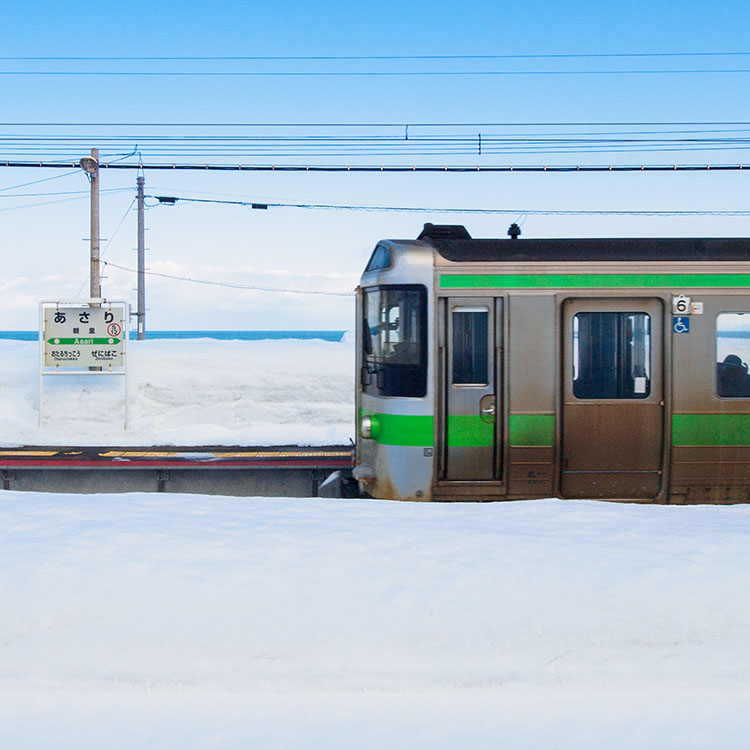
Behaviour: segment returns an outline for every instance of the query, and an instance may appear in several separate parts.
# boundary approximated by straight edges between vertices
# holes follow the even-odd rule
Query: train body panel
[[[544,497],[621,499],[648,502],[750,502],[750,253],[748,239],[664,240],[471,240],[462,228],[427,227],[418,241],[380,242],[363,276],[358,297],[357,477],[363,490],[377,498],[430,500],[487,500]]]

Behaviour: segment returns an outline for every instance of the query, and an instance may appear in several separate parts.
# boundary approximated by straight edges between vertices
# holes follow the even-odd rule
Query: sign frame
[[[44,378],[50,376],[68,375],[103,376],[123,376],[124,392],[124,430],[128,430],[129,420],[129,403],[127,368],[127,346],[131,313],[129,303],[123,300],[110,300],[106,298],[84,298],[80,299],[62,299],[51,301],[43,301],[39,303],[39,424],[42,428],[44,416]],[[57,312],[65,313],[69,311],[85,315],[85,308],[94,309],[106,308],[108,313],[113,313],[115,317],[110,324],[114,332],[119,327],[122,338],[118,342],[115,335],[101,332],[97,338],[92,327],[82,334],[77,332],[69,335],[80,337],[82,342],[68,343],[72,352],[79,351],[76,359],[64,360],[50,364],[48,354],[48,329],[45,314],[53,310]],[[78,363],[82,346],[90,347],[98,344],[111,347],[102,352],[103,358],[101,364],[97,364],[98,360],[83,356],[84,365]],[[107,340],[101,344],[102,336]]]

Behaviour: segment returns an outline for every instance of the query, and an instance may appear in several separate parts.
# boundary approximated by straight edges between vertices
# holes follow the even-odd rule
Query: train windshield
[[[426,393],[426,289],[421,285],[381,286],[364,290],[362,330],[363,362],[361,380],[365,393],[384,396],[423,397]]]

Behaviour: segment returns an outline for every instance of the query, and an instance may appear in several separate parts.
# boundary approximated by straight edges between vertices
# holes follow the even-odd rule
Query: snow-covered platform
[[[303,445],[315,446],[348,444],[354,429],[354,351],[350,336],[343,341],[299,340],[228,341],[208,339],[132,341],[127,348],[129,428],[124,428],[125,405],[122,378],[102,378],[70,375],[45,378],[43,424],[39,426],[39,351],[37,342],[0,340],[0,447],[39,446],[238,446]]]
[[[193,446],[162,448],[146,447],[80,447],[24,446],[17,448],[0,448],[0,478],[2,489],[66,492],[198,492],[227,495],[316,497],[322,482],[334,471],[351,469],[353,461],[352,446],[271,446],[255,447]]]
[[[334,470],[351,466],[350,438],[354,424],[354,357],[351,343],[317,340],[229,341],[199,339],[132,342],[128,350],[128,424],[125,430],[125,391],[123,379],[74,375],[45,377],[43,419],[39,425],[39,363],[37,342],[0,341],[0,355],[4,364],[0,374],[0,478],[4,489],[55,491],[186,491],[236,495],[315,496],[321,482]]]

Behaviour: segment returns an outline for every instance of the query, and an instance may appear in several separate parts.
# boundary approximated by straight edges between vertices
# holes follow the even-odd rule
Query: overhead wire
[[[116,163],[100,162],[100,170],[207,171],[346,173],[500,173],[514,172],[527,173],[546,172],[553,173],[644,172],[749,171],[750,164],[740,162],[728,163],[709,163],[705,162],[684,164],[672,163],[650,164],[646,163],[626,164],[493,164],[489,165],[475,164],[354,164],[350,163],[330,164],[307,163],[303,164],[270,163],[211,163],[161,162],[139,163]],[[6,160],[0,162],[0,168],[64,168],[72,166],[69,161],[34,161]]]
[[[8,195],[0,195],[0,200],[7,199],[5,200],[23,197],[49,197],[75,195],[89,195],[91,190],[87,189],[88,190],[72,191],[64,191],[41,193],[16,193]],[[121,192],[133,189],[131,188],[109,188],[107,189],[99,189],[101,194]]]
[[[441,127],[554,127],[665,126],[728,126],[750,125],[750,120],[737,121],[525,121],[453,122],[342,122],[170,122],[36,122],[28,121],[0,122],[1,127],[19,126],[28,127],[34,126],[53,127],[193,127],[237,127],[248,128],[267,127],[290,128],[340,128],[345,127],[358,128],[362,127],[389,128],[420,127],[424,128]]]
[[[0,207],[0,211],[4,212],[50,205],[85,199],[86,196],[82,195],[62,198],[53,200],[36,202],[15,206],[8,206]]]
[[[58,70],[36,71],[0,70],[0,76],[13,77],[143,77],[149,78],[162,77],[239,77],[243,78],[260,77],[392,77],[495,77],[568,76],[675,75],[725,75],[750,73],[750,68],[706,68],[700,69],[568,70],[534,70],[414,71],[151,71],[64,71]]]
[[[678,52],[636,52],[614,53],[550,53],[486,54],[437,54],[353,55],[274,55],[236,56],[232,55],[220,56],[0,56],[1,61],[190,61],[338,61],[373,60],[447,60],[470,59],[556,59],[575,58],[579,59],[594,58],[650,58],[673,57],[717,57],[750,56],[750,51],[680,51]]]
[[[150,195],[144,197],[159,201],[156,205],[173,205],[177,202],[235,205],[254,209],[283,208],[380,212],[400,212],[458,214],[576,215],[605,216],[664,216],[668,217],[681,216],[750,216],[750,209],[726,209],[664,210],[642,209],[613,210],[607,209],[598,210],[580,209],[522,209],[518,208],[504,209],[499,208],[386,206],[314,203],[282,203],[251,201],[238,201]]]
[[[143,271],[148,275],[186,282],[198,284],[245,290],[268,292],[329,296],[348,297],[354,296],[354,292],[335,292],[316,290],[304,290],[288,288],[266,287],[265,286],[242,284],[235,282],[214,281],[208,280],[198,279],[148,270]],[[128,272],[137,273],[137,270],[113,263],[109,260],[102,263]]]
[[[605,128],[600,131],[568,127],[567,132],[542,130],[535,132],[509,132],[492,127],[455,130],[446,125],[438,133],[432,128],[418,128],[406,125],[403,132],[383,132],[382,127],[374,128],[368,133],[360,131],[310,132],[273,131],[264,133],[197,133],[111,132],[57,133],[0,132],[0,147],[8,159],[36,155],[70,157],[85,145],[95,142],[105,151],[117,151],[127,144],[132,150],[101,158],[102,162],[111,165],[138,153],[152,159],[195,159],[205,155],[215,158],[265,157],[271,159],[313,157],[334,157],[339,158],[406,155],[412,157],[476,154],[485,157],[494,154],[616,153],[635,152],[743,151],[750,148],[750,127],[698,129],[672,126],[668,129],[619,129]]]
[[[132,200],[122,217],[101,251],[99,255],[101,262],[103,257],[106,253],[111,243],[114,239],[124,222],[136,201],[137,197],[136,195]],[[87,277],[79,289],[77,296],[80,296],[89,280]]]
[[[17,185],[0,188],[0,192],[5,192],[45,182],[63,178],[74,174],[78,174],[80,170],[77,170],[66,173],[23,183]]]

